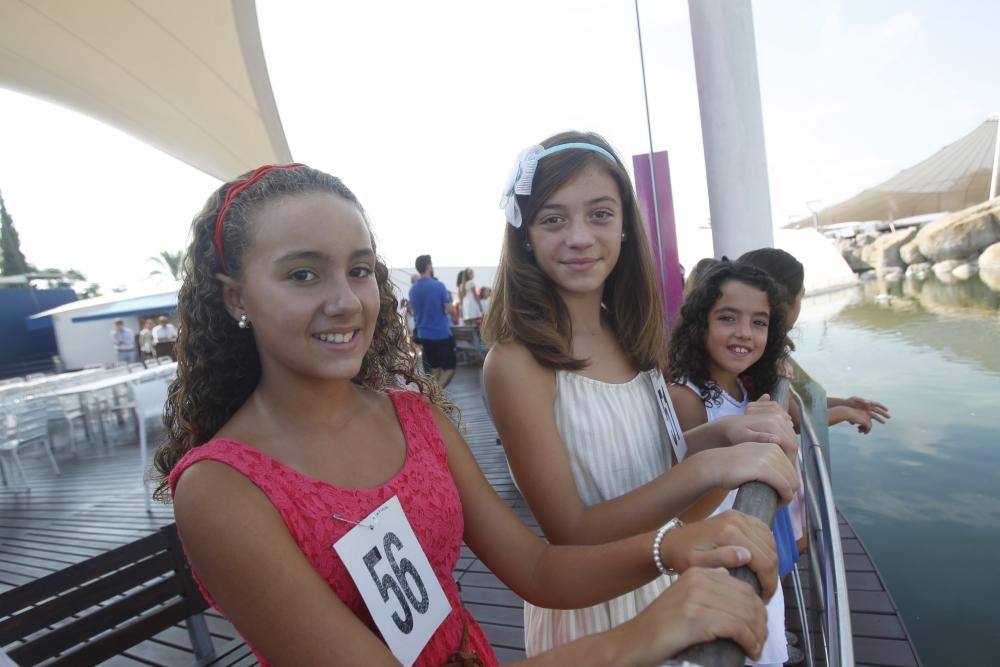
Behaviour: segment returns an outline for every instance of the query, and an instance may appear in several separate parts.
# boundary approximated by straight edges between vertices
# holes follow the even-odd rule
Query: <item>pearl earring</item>
[[[526,242],[524,246],[526,251],[529,253],[533,252],[532,251],[532,245],[529,243],[531,242]]]
[[[621,236],[621,240],[623,243],[625,242],[627,237],[625,232],[622,232]]]
[[[250,327],[250,323],[248,317],[246,313],[241,315],[241,316],[238,322],[238,327],[242,329],[246,329]]]

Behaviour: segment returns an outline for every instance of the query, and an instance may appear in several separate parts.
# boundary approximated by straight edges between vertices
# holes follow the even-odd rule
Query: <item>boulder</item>
[[[916,237],[919,251],[923,256],[935,263],[953,259],[960,259],[979,252],[988,246],[1000,241],[1000,198],[996,198],[982,204],[951,214],[927,224],[921,228]]]
[[[978,263],[981,270],[988,268],[1000,271],[1000,243],[994,243],[985,249],[978,258]]]
[[[915,239],[900,247],[899,252],[902,260],[907,266],[920,263],[926,262],[927,258],[920,252],[918,243]]]
[[[931,266],[935,274],[943,274],[947,273],[949,274],[958,266],[963,263],[962,260],[956,259],[952,259],[935,263]]]
[[[851,269],[854,273],[859,273],[874,268],[862,259],[857,248],[852,248],[840,251],[843,257]]]
[[[992,266],[981,266],[979,276],[980,280],[988,287],[995,292],[1000,292],[1000,266],[990,265]]]
[[[901,267],[891,267],[885,270],[882,276],[884,281],[888,283],[893,283],[902,282],[905,273]]]
[[[909,277],[913,277],[919,280],[924,280],[932,270],[932,265],[928,262],[920,262],[909,265],[906,270],[905,275]]]
[[[876,232],[866,232],[855,235],[854,242],[857,247],[863,247],[869,245],[875,241],[880,235]]]
[[[969,262],[964,262],[952,270],[952,275],[960,280],[967,280],[978,272],[978,267],[976,264]]]
[[[905,229],[881,235],[872,243],[864,247],[861,254],[861,259],[877,271],[881,271],[893,267],[904,268],[905,266],[900,256],[900,247],[912,241],[917,232],[915,227]]]

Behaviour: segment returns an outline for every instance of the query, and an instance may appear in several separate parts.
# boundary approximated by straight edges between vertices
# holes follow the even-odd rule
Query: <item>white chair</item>
[[[52,396],[48,398],[48,416],[49,420],[65,421],[67,425],[70,451],[75,453],[76,434],[75,423],[78,419],[84,428],[85,440],[90,441],[92,437],[88,411],[84,409],[79,396],[72,395],[70,396]]]
[[[162,423],[163,415],[168,393],[168,383],[162,380],[153,380],[148,382],[133,384],[132,391],[134,409],[139,431],[140,459],[143,481],[146,511],[151,511],[151,501],[146,473],[148,465],[147,448],[147,435],[146,422],[154,417]]]
[[[54,471],[58,475],[60,471],[52,450],[51,440],[48,431],[48,399],[41,398],[29,399],[7,404],[0,429],[0,454],[10,454],[14,468],[20,475],[24,482],[29,482],[17,451],[28,444],[41,443],[44,447]]]
[[[126,365],[129,372],[143,371],[147,368],[143,362],[133,362]]]
[[[161,356],[156,359],[158,365],[165,365],[173,363],[172,357],[168,356]]]

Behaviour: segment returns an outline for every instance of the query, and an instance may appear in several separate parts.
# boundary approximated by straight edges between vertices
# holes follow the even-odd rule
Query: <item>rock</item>
[[[937,276],[940,276],[946,274],[950,275],[954,269],[963,263],[962,260],[956,259],[950,259],[933,264],[932,269]]]
[[[960,280],[966,280],[970,278],[978,272],[978,266],[970,262],[966,262],[961,264],[952,270],[952,275]]]
[[[909,265],[906,270],[905,275],[909,277],[913,277],[919,280],[924,280],[932,270],[932,265],[928,262],[920,262]]]
[[[858,249],[852,247],[848,249],[841,251],[843,257],[851,269],[854,273],[859,273],[874,268],[869,264],[861,259]]]
[[[920,252],[917,240],[915,239],[900,247],[899,252],[902,260],[907,266],[925,262],[928,260]]]
[[[917,232],[915,227],[905,229],[881,235],[872,243],[864,247],[861,254],[861,259],[879,272],[891,267],[905,268],[905,265],[900,256],[900,247],[912,241]]]
[[[882,277],[886,282],[890,283],[901,282],[904,276],[904,270],[900,267],[891,267],[886,269]]]
[[[856,247],[863,247],[869,245],[875,241],[880,235],[876,232],[865,232],[855,236],[854,240]]]
[[[871,281],[877,279],[877,274],[874,270],[866,270],[859,274],[859,280],[864,281]]]
[[[989,266],[980,266],[979,278],[987,287],[996,292],[1000,292],[1000,266],[991,265]]]
[[[985,249],[978,258],[978,263],[981,270],[988,268],[1000,271],[1000,243],[994,243]]]
[[[916,236],[919,252],[932,262],[964,258],[1000,241],[1000,222],[997,217],[1000,213],[1000,197],[946,216],[922,227]]]

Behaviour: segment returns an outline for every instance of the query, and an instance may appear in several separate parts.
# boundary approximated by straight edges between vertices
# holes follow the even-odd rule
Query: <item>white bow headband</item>
[[[543,158],[566,149],[578,149],[590,151],[600,154],[617,165],[617,160],[610,152],[599,146],[587,143],[577,142],[572,142],[557,145],[547,148],[537,144],[524,149],[519,155],[505,185],[499,207],[505,210],[507,222],[516,228],[520,228],[522,224],[522,215],[517,199],[517,195],[531,195],[533,180],[538,163]]]

